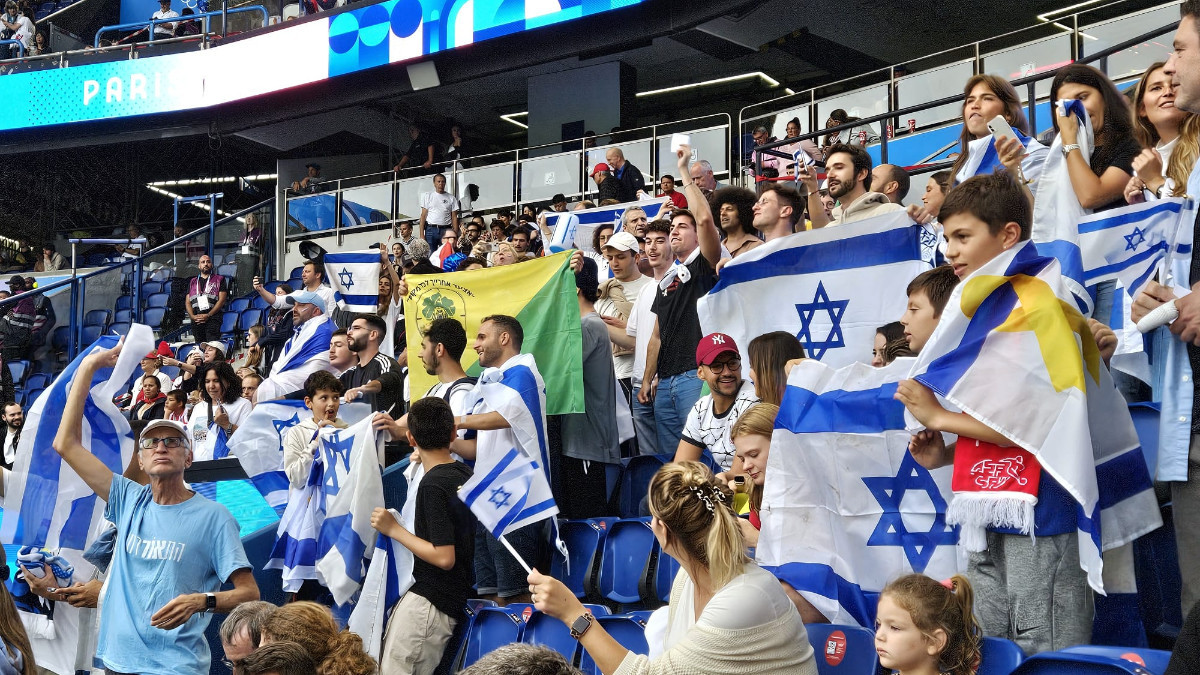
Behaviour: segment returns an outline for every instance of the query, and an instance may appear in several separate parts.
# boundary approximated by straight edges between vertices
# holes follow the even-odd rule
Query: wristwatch
[[[209,592],[205,594],[205,612],[211,612],[217,609],[217,601],[215,593]]]
[[[1081,146],[1077,144],[1070,144],[1062,146],[1061,150],[1064,157],[1067,157],[1072,150],[1078,150]]]
[[[570,636],[579,641],[582,637],[591,626],[594,620],[591,614],[586,612],[572,622],[570,626]]]

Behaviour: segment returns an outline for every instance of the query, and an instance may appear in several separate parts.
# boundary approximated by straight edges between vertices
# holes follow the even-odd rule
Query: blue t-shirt
[[[162,505],[153,502],[150,486],[142,486],[120,475],[114,475],[104,516],[117,525],[118,534],[109,580],[103,595],[97,657],[108,670],[149,675],[207,675],[210,669],[210,652],[204,633],[212,614],[199,612],[178,628],[167,631],[152,627],[150,617],[179,594],[216,592],[234,571],[250,567],[241,543],[237,523],[226,508],[197,494],[180,504]]]

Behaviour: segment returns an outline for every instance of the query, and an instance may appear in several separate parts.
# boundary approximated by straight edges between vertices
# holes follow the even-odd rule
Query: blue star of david
[[[297,412],[289,419],[283,420],[277,419],[272,421],[273,426],[280,439],[280,445],[282,450],[283,436],[289,428],[299,423],[300,420]]]
[[[1132,233],[1123,237],[1127,241],[1126,251],[1136,251],[1139,245],[1147,240],[1144,235],[1144,231],[1137,227],[1136,226]]]
[[[957,540],[956,528],[947,526],[945,520],[946,502],[929,472],[921,466],[906,452],[896,477],[862,477],[863,481],[884,511],[868,540],[868,546],[899,546],[903,548],[909,563],[915,573],[922,573],[939,545],[955,546]],[[904,495],[909,490],[927,493],[934,507],[935,517],[928,532],[917,531],[913,532],[907,529],[900,508]]]
[[[340,489],[338,478],[337,462],[340,458],[344,471],[349,472],[350,454],[354,440],[352,436],[343,440],[340,436],[340,432],[335,432],[331,438],[323,444],[326,456],[326,467],[322,490],[327,494],[337,494]]]
[[[498,509],[501,509],[507,506],[512,495],[512,493],[504,490],[502,486],[491,490],[491,496],[488,501]]]
[[[932,229],[925,227],[920,227],[920,243],[922,247],[936,247],[938,244],[938,236]]]
[[[802,327],[796,338],[803,344],[808,355],[816,359],[820,360],[829,349],[840,348],[846,346],[840,323],[849,301],[845,300],[831,301],[821,281],[819,283],[812,303],[795,304],[800,317]],[[832,325],[826,338],[822,341],[815,340],[811,332],[811,324],[816,313],[822,311],[827,312]]]
[[[349,289],[354,285],[353,280],[353,274],[345,267],[338,273],[341,284],[344,288]]]

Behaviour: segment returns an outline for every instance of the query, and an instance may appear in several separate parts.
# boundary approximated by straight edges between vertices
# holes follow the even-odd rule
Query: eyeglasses
[[[185,441],[183,437],[171,436],[173,437],[153,438],[142,438],[140,442],[140,448],[148,450],[153,449],[161,442],[167,448],[172,449],[182,447]]]
[[[715,373],[721,373],[728,369],[731,372],[735,372],[739,370],[741,365],[741,359],[732,359],[725,362],[708,364],[707,367],[708,368]]]

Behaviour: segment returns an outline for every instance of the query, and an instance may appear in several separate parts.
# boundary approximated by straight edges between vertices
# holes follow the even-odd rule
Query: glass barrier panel
[[[1134,37],[1162,27],[1175,24],[1179,21],[1179,8],[1173,4],[1079,28],[1083,38],[1083,55],[1093,54]],[[1159,36],[1105,57],[1106,73],[1113,81],[1140,74],[1154,62],[1166,60],[1173,47],[1173,29]]]
[[[473,202],[473,207],[476,211],[493,209],[514,204],[514,185],[515,163],[510,161],[505,163],[469,168],[460,171],[457,175],[457,182],[460,186],[474,184],[479,188],[479,198]]]
[[[829,115],[833,110],[842,109],[851,117],[863,118],[880,114],[888,111],[888,84],[880,84],[823,100],[817,101],[818,122],[822,127],[826,126]],[[880,133],[880,126],[878,122],[870,125],[876,134]]]
[[[346,228],[392,221],[392,182],[387,182],[379,184],[343,190],[341,212],[341,227]]]
[[[728,148],[727,127],[722,126],[715,128],[696,130],[688,132],[695,158],[707,160],[711,163],[714,173],[719,176],[728,170]],[[681,177],[676,175],[677,169],[677,161],[675,153],[671,147],[671,135],[663,135],[656,139],[659,173],[672,175],[678,183]],[[643,172],[648,183],[652,178],[644,171]]]
[[[101,335],[112,334],[117,313],[118,297],[132,292],[135,268],[133,263],[115,265],[93,276],[81,281],[78,299],[81,310],[79,317],[82,321],[79,347],[81,351],[93,344]],[[71,316],[69,310],[60,320],[66,325]],[[117,329],[127,331],[127,327],[116,326]],[[132,323],[131,318],[121,323]]]
[[[806,105],[783,110],[775,113],[748,119],[743,119],[743,131],[750,134],[756,126],[762,125],[768,128],[770,136],[780,140],[787,137],[787,122],[794,118],[799,118],[801,133],[812,131],[808,128],[809,112],[810,106]]]
[[[519,164],[520,186],[519,201],[523,203],[547,201],[557,193],[562,193],[569,199],[580,193],[580,155],[577,151],[522,160]]]
[[[998,75],[1009,80],[1045,72],[1071,63],[1071,36],[1067,33],[1058,35],[999,51],[988,53],[981,56],[983,72]],[[1035,93],[1038,98],[1049,96],[1051,80],[1047,79],[1036,83]],[[1019,87],[1018,92],[1023,102],[1027,100],[1026,87]]]
[[[963,85],[974,75],[974,60],[965,60],[900,78],[896,82],[897,108],[905,108],[938,99],[961,94]],[[913,113],[893,121],[896,136],[906,132],[911,128],[916,129],[958,120],[961,115],[961,104],[953,103]]]
[[[396,219],[419,219],[421,208],[420,203],[421,193],[433,191],[432,177],[426,176],[401,180],[396,182],[397,194],[397,208]]]
[[[621,149],[626,160],[634,164],[648,180],[654,169],[651,164],[652,141],[648,139],[622,143],[606,146],[587,149],[587,165],[589,174],[594,166],[599,163],[606,163],[606,153],[609,147],[617,147]],[[674,161],[670,166],[674,167]]]
[[[329,230],[335,228],[336,202],[336,194],[331,192],[289,198],[287,202],[287,222],[286,231],[288,235],[300,234],[307,232]]]

